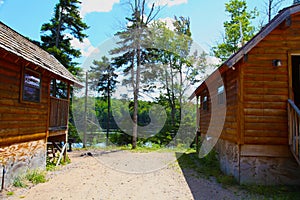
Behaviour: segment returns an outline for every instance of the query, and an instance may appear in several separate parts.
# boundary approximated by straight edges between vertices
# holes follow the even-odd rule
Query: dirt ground
[[[88,152],[76,151],[69,153],[72,163],[53,172],[49,172],[47,176],[48,181],[26,189],[18,188],[9,188],[15,193],[11,196],[6,196],[4,191],[1,197],[8,200],[17,199],[40,200],[79,200],[86,199],[90,200],[147,199],[151,200],[160,199],[178,199],[182,200],[197,199],[249,199],[250,196],[246,192],[233,189],[226,189],[212,179],[210,180],[198,177],[193,171],[182,169],[176,160],[176,154],[171,152],[134,153],[127,151],[98,151],[94,150],[90,152],[92,156],[87,155]]]

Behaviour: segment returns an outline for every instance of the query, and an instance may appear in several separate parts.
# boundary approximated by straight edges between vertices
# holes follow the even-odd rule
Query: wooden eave
[[[218,70],[221,74],[228,70],[227,69],[231,68],[253,49],[256,45],[260,42],[276,28],[282,24],[282,28],[286,28],[290,26],[291,21],[290,20],[291,15],[292,15],[299,12],[300,10],[300,4],[299,4],[289,7],[285,8],[279,12],[279,14],[272,19],[269,23],[262,28],[258,34],[257,34],[249,41],[227,60],[217,69],[203,82],[201,84],[194,92],[189,98],[189,99],[193,99],[198,94],[206,88],[206,86],[205,82],[213,82],[216,77],[215,75]]]
[[[53,74],[60,77],[77,86],[82,87],[82,83],[78,80],[53,56],[38,46],[34,44],[23,36],[18,33],[4,24],[0,20],[0,49],[15,55],[35,65],[40,67]]]

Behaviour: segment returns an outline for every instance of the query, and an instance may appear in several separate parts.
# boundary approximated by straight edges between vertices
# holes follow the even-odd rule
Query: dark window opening
[[[202,104],[203,110],[208,110],[208,98],[209,97],[205,96],[203,98]]]
[[[24,72],[23,81],[22,96],[22,100],[25,101],[34,102],[39,103],[41,98],[41,77],[40,73],[33,71],[29,69],[25,69]]]
[[[218,94],[218,104],[224,104],[224,86],[223,85],[219,87],[218,88],[218,92],[217,90]]]
[[[62,81],[54,79],[52,79],[50,85],[50,95],[53,97],[61,99],[67,99],[68,95],[68,87],[66,83]]]

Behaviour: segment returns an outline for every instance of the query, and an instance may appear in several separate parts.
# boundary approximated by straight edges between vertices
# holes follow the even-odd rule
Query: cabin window
[[[32,102],[36,102],[36,103],[40,102],[41,96],[41,74],[32,70],[28,69],[25,69],[24,72],[23,81],[22,96],[22,100],[25,101]]]
[[[218,94],[218,104],[224,104],[224,85],[223,85],[219,87],[218,88],[218,92],[217,90]]]
[[[62,81],[54,79],[52,79],[50,85],[50,95],[53,97],[61,99],[67,99],[68,97],[68,87],[66,83]]]
[[[203,110],[208,110],[208,98],[209,97],[205,96],[203,98],[202,104]]]

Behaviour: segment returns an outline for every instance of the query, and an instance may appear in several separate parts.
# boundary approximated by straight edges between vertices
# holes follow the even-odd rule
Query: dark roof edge
[[[83,87],[83,84],[70,72],[66,69],[70,74],[73,78],[73,79],[66,76],[62,76],[62,75],[34,61],[27,58],[21,54],[17,52],[13,51],[5,46],[0,44],[0,47],[5,50],[22,58],[27,61],[32,63],[54,74],[67,80],[74,83],[75,86],[79,87]],[[39,46],[35,44],[30,40],[26,37],[10,27],[2,22],[1,20],[0,22],[1,24],[9,29],[15,33],[20,36],[24,39],[29,43],[31,43],[41,50],[42,51],[46,52],[48,54],[54,59],[61,65],[65,68],[55,57],[45,50]]]
[[[25,60],[34,64],[52,73],[69,81],[74,83],[75,85],[79,85],[79,86],[83,84],[80,82],[74,77],[74,79],[69,78],[65,76],[63,76],[60,74],[48,68],[46,68],[40,64],[35,62],[36,61],[30,60],[28,59],[20,54],[21,53],[16,52],[12,52],[11,50],[4,46],[0,44],[0,47],[5,50],[22,58]]]
[[[246,54],[262,40],[272,31],[278,26],[292,14],[293,14],[300,11],[300,6],[298,5],[293,5],[295,6],[288,7],[280,11],[280,13],[276,16],[263,28],[249,41],[226,61],[221,65],[226,65],[230,68],[235,64]]]

